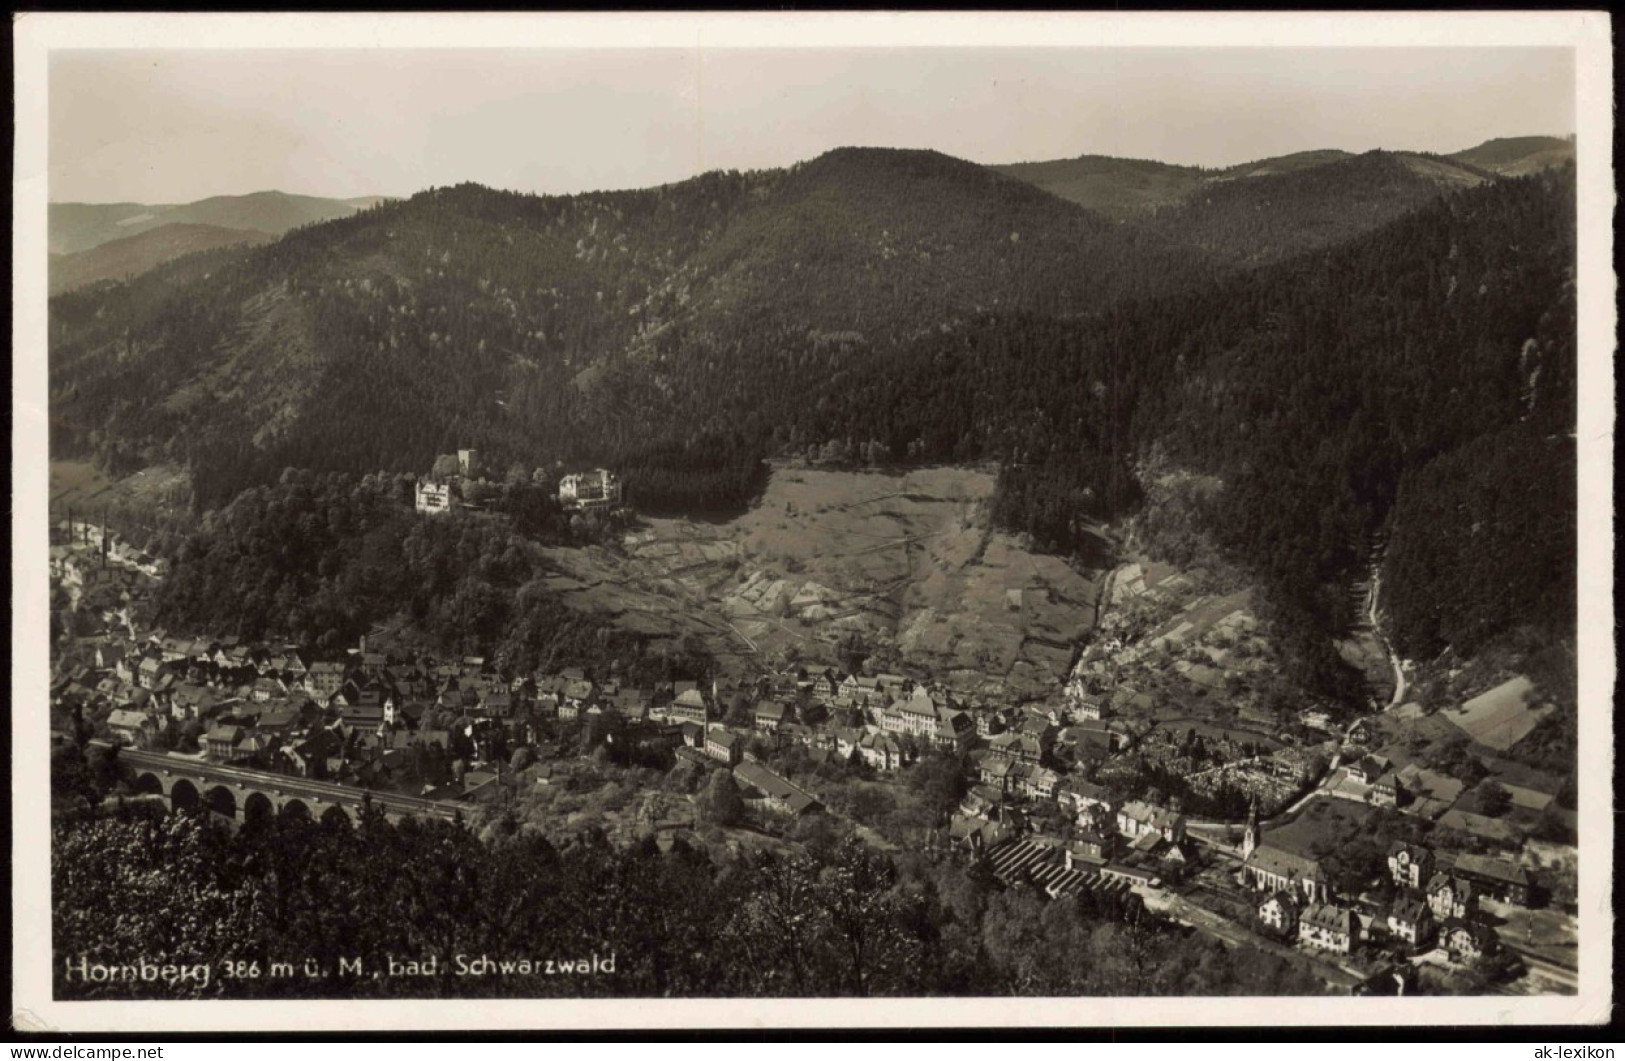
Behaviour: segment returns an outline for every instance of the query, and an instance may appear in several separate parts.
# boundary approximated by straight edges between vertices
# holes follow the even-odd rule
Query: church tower
[[[1243,861],[1247,860],[1259,845],[1261,838],[1261,829],[1258,818],[1258,803],[1255,795],[1250,804],[1242,839],[1241,853]]]

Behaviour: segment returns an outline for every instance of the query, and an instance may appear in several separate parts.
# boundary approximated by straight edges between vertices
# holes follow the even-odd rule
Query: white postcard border
[[[1261,13],[1240,14],[941,14],[441,15],[190,15],[20,14],[14,22],[16,147],[14,177],[12,624],[13,1022],[20,1031],[336,1031],[734,1027],[741,1028],[1068,1025],[1508,1025],[1590,1023],[1608,1019],[1612,998],[1613,512],[1612,481],[1614,290],[1612,267],[1612,61],[1607,14],[1598,12]],[[46,59],[53,48],[142,48],[695,47],[1014,47],[1559,46],[1576,48],[1580,283],[1579,492],[1580,816],[1580,993],[1576,996],[1523,998],[1186,998],[787,1000],[172,1002],[55,1002],[51,996],[49,871],[48,766],[46,715],[29,707],[48,702],[46,335]]]

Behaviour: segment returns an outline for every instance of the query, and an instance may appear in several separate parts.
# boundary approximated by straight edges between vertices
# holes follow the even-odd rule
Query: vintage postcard
[[[20,15],[15,31],[12,1024],[24,1032],[1027,1025],[1592,1024],[1612,1013],[1612,61],[1605,13],[1381,14]]]

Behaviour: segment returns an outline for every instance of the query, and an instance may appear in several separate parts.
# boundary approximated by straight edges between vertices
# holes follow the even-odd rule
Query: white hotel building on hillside
[[[564,508],[591,511],[607,509],[620,504],[622,495],[622,485],[612,471],[600,468],[590,472],[564,476],[559,483],[559,501]]]

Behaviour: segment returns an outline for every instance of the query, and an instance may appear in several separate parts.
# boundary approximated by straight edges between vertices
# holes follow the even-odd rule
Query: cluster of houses
[[[454,773],[453,760],[495,759],[518,735],[500,721],[511,698],[506,682],[486,673],[480,660],[430,666],[427,661],[402,665],[361,649],[342,661],[314,661],[297,648],[245,644],[235,638],[200,640],[172,637],[160,630],[142,638],[102,637],[70,654],[53,687],[54,702],[105,714],[104,734],[132,746],[188,749],[192,740],[209,760],[317,779],[441,796],[462,794],[443,790]],[[440,769],[427,772],[413,752],[419,746],[438,749]]]
[[[1241,883],[1261,894],[1256,907],[1259,922],[1284,938],[1296,938],[1306,947],[1346,954],[1360,941],[1385,940],[1404,951],[1415,952],[1436,944],[1456,963],[1470,963],[1492,952],[1498,944],[1494,931],[1477,917],[1477,903],[1481,894],[1520,905],[1529,903],[1529,875],[1520,867],[1503,859],[1465,854],[1450,859],[1422,846],[1397,840],[1390,846],[1386,864],[1394,887],[1392,899],[1383,905],[1364,900],[1342,901],[1335,895],[1328,873],[1319,859],[1271,843],[1263,834],[1254,804],[1243,833]]]
[[[414,493],[414,507],[419,513],[435,515],[449,513],[457,509],[479,508],[461,500],[460,482],[477,478],[481,472],[479,453],[472,449],[459,449],[457,453],[457,470],[454,474],[424,476],[416,481]],[[623,486],[616,474],[608,469],[599,468],[591,471],[566,475],[561,478],[558,487],[558,501],[565,511],[600,512],[617,508],[622,504]]]
[[[441,777],[426,779],[420,745],[477,780],[497,770],[509,750],[536,741],[538,720],[602,720],[611,740],[734,771],[748,798],[768,810],[800,815],[816,808],[817,799],[767,769],[750,749],[802,745],[810,758],[861,762],[880,774],[903,770],[929,750],[967,756],[975,783],[952,827],[963,834],[1021,824],[1026,800],[1054,804],[1087,822],[1071,857],[1097,864],[1141,861],[1162,871],[1188,857],[1181,819],[1170,812],[1120,800],[1065,769],[1065,761],[1119,750],[1129,736],[1104,705],[1076,702],[1016,708],[965,700],[897,674],[866,675],[794,668],[722,690],[685,681],[648,689],[567,667],[555,673],[503,674],[483,660],[386,656],[362,643],[339,659],[318,659],[296,646],[250,644],[233,637],[188,639],[157,630],[141,638],[107,635],[83,642],[59,661],[55,699],[105,711],[106,733],[133,745],[197,750],[210,759],[304,776],[443,797]],[[743,696],[755,702],[746,720],[722,706]]]
[[[1063,776],[1043,762],[1071,719],[1064,709],[993,710],[961,703],[945,692],[894,674],[858,675],[794,668],[727,691],[756,697],[746,723],[722,710],[724,691],[683,681],[646,689],[569,667],[555,673],[503,674],[480,658],[441,660],[425,656],[392,657],[361,644],[338,659],[318,659],[297,646],[248,643],[234,637],[192,639],[157,630],[139,638],[107,635],[85,640],[60,656],[53,696],[57,704],[80,704],[104,720],[106,734],[135,746],[198,751],[213,760],[314,778],[444,797],[425,776],[420,745],[455,765],[500,763],[510,749],[536,741],[538,720],[603,720],[611,740],[742,771],[737,778],[764,808],[799,814],[815,807],[817,800],[782,778],[773,780],[750,750],[758,737],[779,748],[800,743],[812,757],[862,762],[878,772],[901,771],[929,749],[964,754],[983,732],[993,734],[977,768],[1003,804],[1016,798],[1061,799]]]
[[[1063,846],[1065,868],[1145,883],[1178,877],[1195,862],[1196,851],[1186,832],[1186,818],[1181,812],[1146,801],[1128,799],[1075,773],[1064,773],[1044,765],[1040,748],[1048,748],[1048,741],[995,741],[988,748],[972,753],[975,780],[949,822],[949,840],[979,858],[1034,831],[1033,806],[1052,807],[1073,825]]]
[[[96,525],[70,519],[53,528],[53,543],[49,548],[49,569],[53,582],[65,591],[73,608],[99,617],[108,625],[127,623],[130,613],[148,604],[154,582],[167,575],[167,561],[148,555],[114,533]]]
[[[1344,766],[1346,777],[1370,787],[1368,799],[1373,805],[1392,809],[1398,807],[1405,793],[1404,788],[1390,761],[1384,755],[1368,754]]]

